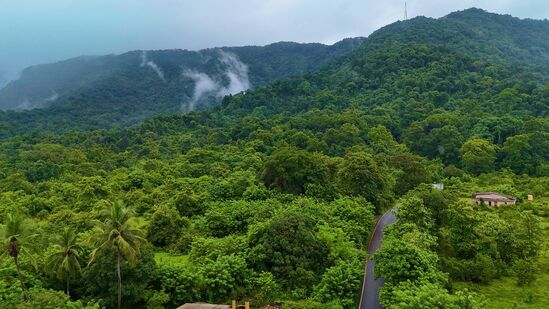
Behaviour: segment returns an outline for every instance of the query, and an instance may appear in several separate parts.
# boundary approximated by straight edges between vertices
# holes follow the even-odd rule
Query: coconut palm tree
[[[19,260],[20,255],[23,254],[27,256],[34,267],[37,268],[36,260],[35,260],[30,251],[32,244],[31,240],[36,235],[31,235],[29,227],[26,220],[21,216],[8,213],[6,215],[4,225],[1,226],[0,233],[0,237],[3,246],[0,258],[7,256],[10,256],[14,261],[23,294],[26,298],[27,289],[21,272]]]
[[[64,280],[66,284],[66,291],[67,295],[70,295],[70,291],[69,286],[71,277],[74,277],[81,272],[81,267],[80,263],[82,259],[80,255],[82,248],[78,243],[77,236],[73,229],[69,228],[65,228],[60,235],[56,238],[53,246],[54,250],[53,253],[48,256],[46,266],[47,270],[52,274],[53,274],[60,280]]]
[[[129,208],[125,207],[122,203],[118,202],[104,210],[105,221],[98,223],[92,234],[92,242],[96,248],[92,252],[88,265],[91,265],[96,259],[99,254],[109,247],[115,249],[116,255],[116,270],[118,281],[118,308],[121,307],[122,284],[121,263],[122,258],[126,258],[131,268],[135,265],[139,256],[139,243],[146,243],[143,230],[136,228],[133,222],[133,213]]]

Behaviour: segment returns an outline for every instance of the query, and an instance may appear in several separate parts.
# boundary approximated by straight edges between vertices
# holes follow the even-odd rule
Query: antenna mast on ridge
[[[405,20],[407,20],[407,4],[405,1],[404,19]]]

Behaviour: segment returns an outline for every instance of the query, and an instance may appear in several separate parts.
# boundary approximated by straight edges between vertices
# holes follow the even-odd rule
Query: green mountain
[[[455,52],[468,55],[494,63],[500,63],[524,65],[532,69],[545,73],[549,73],[549,22],[545,20],[520,19],[509,15],[503,15],[491,13],[475,8],[459,11],[437,19],[422,17],[418,17],[408,21],[397,22],[382,28],[370,35],[368,39],[369,46],[365,51],[386,47],[392,44],[404,44],[411,43],[416,44],[441,45]]]
[[[330,46],[319,44],[301,44],[289,42],[281,42],[262,47],[257,46],[216,48],[198,51],[176,50],[148,51],[135,51],[116,56],[79,57],[56,63],[36,66],[25,69],[20,78],[0,90],[0,110],[26,110],[40,107],[44,110],[14,114],[20,120],[47,115],[56,119],[62,116],[76,128],[101,128],[132,125],[158,114],[202,109],[218,103],[223,95],[232,94],[267,84],[271,81],[297,75],[314,70],[338,56],[360,45],[362,38],[347,39]]]

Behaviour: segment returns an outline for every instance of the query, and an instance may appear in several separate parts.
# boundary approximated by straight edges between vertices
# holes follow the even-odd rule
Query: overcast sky
[[[261,45],[283,40],[287,41],[332,43],[346,37],[366,36],[378,28],[403,18],[404,12],[404,1],[396,0],[0,0],[0,86],[7,78],[14,78],[21,69],[32,64],[47,63],[81,55],[96,55],[116,53],[139,49],[166,49],[175,48],[198,49],[218,46]],[[419,15],[431,17],[440,17],[454,11],[475,6],[492,12],[509,14],[522,18],[549,19],[549,0],[407,0],[409,18]]]

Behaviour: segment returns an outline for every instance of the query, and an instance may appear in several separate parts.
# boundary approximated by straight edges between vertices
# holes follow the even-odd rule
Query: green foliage
[[[384,166],[379,166],[370,154],[363,152],[348,152],[338,171],[339,184],[343,193],[350,195],[356,195],[364,197],[368,201],[374,204],[379,210],[390,205],[391,199],[390,191],[392,188],[393,180]]]
[[[355,262],[340,262],[334,266],[326,270],[319,285],[315,286],[314,297],[322,303],[328,303],[336,300],[345,308],[356,307],[357,297],[357,291],[360,289],[363,277],[363,273],[361,270],[362,263],[358,263],[356,259]]]
[[[164,206],[159,206],[153,214],[148,225],[147,236],[148,241],[154,245],[160,247],[165,247],[175,243],[181,234],[181,230],[184,226],[185,222],[181,217],[177,210]]]
[[[513,267],[513,271],[514,271],[517,277],[517,283],[519,286],[532,284],[536,279],[536,277],[539,271],[536,261],[531,258],[525,259],[518,260],[514,263]]]
[[[159,265],[158,272],[158,286],[161,291],[163,291],[169,295],[169,302],[165,305],[172,307],[179,306],[184,303],[191,302],[201,298],[201,290],[204,280],[201,273],[197,272],[195,267],[191,267],[190,265],[174,265],[165,264]]]
[[[18,302],[7,303],[3,303],[7,308],[28,309],[38,308],[51,309],[98,309],[100,308],[99,304],[91,302],[83,303],[80,301],[71,301],[69,297],[61,292],[48,289],[38,288],[30,288],[27,300]]]
[[[60,280],[64,280],[66,283],[66,290],[68,296],[70,293],[69,287],[70,279],[80,275],[82,258],[81,255],[82,248],[78,243],[77,235],[75,233],[71,228],[65,228],[56,240],[53,246],[53,252],[49,255],[46,263],[46,267],[49,272],[54,275]]]
[[[119,255],[123,255],[128,261],[130,265],[135,265],[139,256],[139,244],[147,241],[141,235],[144,233],[138,228],[136,228],[133,222],[133,215],[132,211],[120,202],[117,202],[103,210],[104,221],[99,223],[94,231],[92,231],[91,243],[96,247],[92,252],[89,264],[93,263],[100,252],[107,248],[115,248]]]
[[[19,250],[36,246],[32,253],[20,255],[20,276],[30,291],[47,290],[42,301],[63,307],[68,297],[45,288],[65,289],[58,279],[30,267],[35,259],[42,267],[51,255],[56,265],[71,247],[83,255],[92,254],[92,264],[82,268],[82,276],[74,278],[78,263],[70,258],[72,267],[52,267],[60,278],[71,278],[71,297],[82,300],[97,300],[102,306],[115,307],[119,290],[125,307],[176,307],[186,302],[205,301],[227,302],[234,297],[251,300],[254,305],[282,302],[287,308],[347,308],[356,305],[364,254],[376,216],[397,204],[397,223],[386,230],[383,245],[376,254],[376,274],[386,279],[380,298],[386,307],[423,307],[476,308],[482,305],[475,295],[452,289],[455,279],[491,284],[516,273],[523,284],[534,287],[542,280],[530,282],[543,253],[544,230],[537,217],[547,215],[548,160],[547,81],[547,22],[520,20],[470,9],[440,19],[417,18],[380,29],[357,48],[351,39],[334,46],[333,55],[355,49],[314,72],[270,84],[271,79],[308,71],[329,60],[320,45],[304,46],[283,43],[263,48],[230,49],[250,66],[250,78],[257,89],[224,98],[220,106],[205,111],[149,118],[159,113],[178,114],[185,90],[174,57],[192,58],[195,52],[159,51],[148,55],[166,69],[165,82],[136,64],[122,77],[114,66],[112,77],[45,110],[0,113],[0,214],[22,213],[32,221],[32,232],[3,233],[5,244]],[[10,258],[1,262],[0,302],[23,304],[17,266]],[[495,209],[470,205],[469,200],[474,191],[498,191],[518,197],[518,204]],[[52,235],[63,235],[64,226],[72,228],[79,238],[95,240],[76,250],[74,234],[60,246],[52,246]],[[223,65],[216,62],[218,50],[200,52],[213,60],[205,63],[195,59],[212,76]],[[132,128],[78,132],[82,129],[140,124],[145,118],[149,120]],[[153,250],[181,256],[153,260]],[[136,61],[138,54],[129,53],[112,58]],[[287,48],[308,57],[287,58]],[[431,182],[444,183],[445,190],[433,189]],[[524,202],[527,193],[535,195],[535,202]],[[144,245],[144,230],[154,247]],[[123,208],[116,200],[131,206]],[[258,50],[270,51],[259,56]]]
[[[207,293],[207,298],[210,302],[217,303],[229,299],[235,299],[242,295],[246,290],[246,279],[250,274],[245,260],[243,257],[235,255],[229,255],[220,257],[212,263],[205,264],[203,270],[202,270],[204,278],[205,284],[208,288]]]
[[[163,291],[158,292],[154,291],[147,291],[150,293],[147,298],[147,308],[156,309],[161,309],[165,308],[164,305],[170,301],[170,295],[169,295]]]
[[[223,238],[213,238],[195,237],[192,243],[189,258],[196,263],[206,262],[206,259],[214,261],[223,256],[234,254],[235,255],[246,255],[249,250],[248,243],[246,237],[242,236],[231,235]]]
[[[381,298],[384,305],[388,307],[395,308],[453,308],[457,309],[466,308],[473,309],[484,308],[484,302],[474,295],[474,293],[458,292],[454,294],[450,294],[447,290],[436,284],[432,283],[426,283],[414,284],[408,281],[390,289],[386,288],[382,290]]]
[[[422,231],[428,233],[432,230],[433,226],[433,220],[431,211],[425,206],[420,198],[412,196],[401,200],[396,210],[396,215],[398,220],[403,224],[409,223],[414,224]]]
[[[329,178],[328,169],[323,163],[323,158],[317,155],[301,150],[289,148],[279,148],[266,160],[264,169],[262,173],[262,178],[266,186],[278,189],[282,192],[297,194],[304,193],[306,184],[325,184]]]
[[[335,200],[328,205],[331,219],[330,226],[334,227],[338,227],[342,229],[347,236],[355,243],[355,247],[361,248],[367,245],[370,235],[375,217],[375,207],[371,203],[366,201],[363,197],[342,197]]]
[[[256,301],[258,305],[265,305],[270,304],[276,300],[280,295],[281,291],[281,287],[276,281],[275,277],[269,272],[261,272],[253,278],[251,283],[249,283],[253,292],[253,297]]]
[[[32,239],[36,235],[30,234],[30,227],[28,221],[20,215],[8,213],[5,218],[4,224],[1,227],[0,234],[0,238],[2,242],[2,252],[0,255],[0,261],[7,257],[12,258],[15,265],[19,281],[23,292],[26,298],[27,288],[20,268],[19,259],[24,254],[30,261],[35,268],[37,268],[37,264],[35,259],[31,252],[33,246]]]
[[[414,154],[402,153],[391,157],[389,161],[390,166],[401,171],[396,178],[396,182],[394,186],[394,190],[397,195],[402,195],[414,188],[422,183],[427,183],[431,178],[429,168],[423,158]]]
[[[536,132],[531,134],[523,134],[510,137],[504,143],[502,149],[503,156],[504,158],[502,164],[518,173],[536,174],[543,175],[547,175],[546,165],[549,158],[549,154],[547,150],[549,146],[549,133]]]
[[[250,233],[250,243],[252,249],[249,255],[253,265],[258,269],[272,272],[275,277],[284,283],[284,287],[297,288],[308,288],[307,282],[314,280],[320,270],[325,268],[327,262],[325,257],[328,253],[328,247],[316,236],[316,222],[311,214],[306,213],[294,207],[277,213],[273,218],[260,225],[256,225]]]
[[[131,210],[125,207],[121,202],[117,202],[103,210],[105,221],[98,223],[91,236],[91,242],[95,248],[92,251],[88,265],[94,263],[98,255],[103,253],[106,249],[112,249],[115,251],[116,263],[115,263],[118,282],[117,288],[118,292],[118,308],[120,308],[122,303],[122,280],[121,261],[122,257],[126,258],[130,267],[135,266],[140,253],[139,245],[147,241],[141,236],[143,233],[141,229],[135,227],[132,220],[133,219]]]
[[[377,277],[383,277],[385,281],[390,285],[394,285],[404,281],[429,280],[438,280],[437,273],[437,268],[438,258],[436,254],[419,246],[400,239],[392,238],[384,239],[384,243],[381,249],[375,253],[374,258],[376,262],[375,272]]]
[[[464,143],[460,150],[462,164],[467,171],[473,174],[477,175],[481,173],[493,171],[495,167],[496,155],[496,146],[490,142],[482,139],[471,139]]]
[[[117,281],[116,258],[117,254],[116,249],[112,247],[107,247],[96,259],[93,264],[83,269],[81,277],[77,279],[75,283],[74,294],[85,299],[90,298],[99,300],[101,305],[109,308],[113,308],[117,306],[117,296],[118,288]],[[152,250],[144,246],[140,251],[140,256],[138,262],[133,267],[126,261],[122,261],[120,266],[123,282],[122,291],[122,305],[129,307],[136,306],[145,302],[146,291],[154,278],[156,277],[156,266],[153,255]]]

